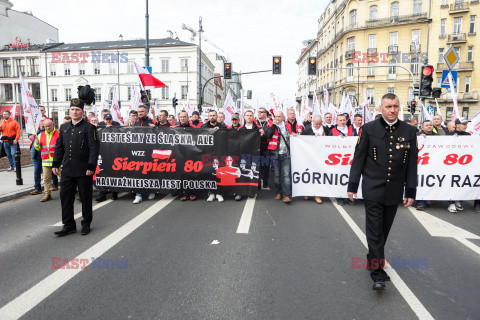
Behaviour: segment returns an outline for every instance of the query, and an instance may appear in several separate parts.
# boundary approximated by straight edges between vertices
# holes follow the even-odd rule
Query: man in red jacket
[[[20,127],[17,121],[11,118],[11,113],[8,109],[3,112],[3,119],[0,123],[0,130],[1,140],[9,162],[10,168],[6,171],[16,171],[14,158],[17,151],[18,146],[18,142],[20,139]]]

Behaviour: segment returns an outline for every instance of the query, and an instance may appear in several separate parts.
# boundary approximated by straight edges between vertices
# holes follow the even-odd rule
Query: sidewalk
[[[0,203],[21,197],[29,194],[34,188],[34,181],[33,170],[34,168],[32,164],[31,166],[22,167],[22,171],[23,185],[16,185],[16,172],[0,171]]]

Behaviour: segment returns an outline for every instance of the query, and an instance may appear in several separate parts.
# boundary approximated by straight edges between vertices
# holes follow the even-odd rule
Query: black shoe
[[[90,233],[90,231],[91,231],[89,226],[85,226],[83,227],[82,227],[81,231],[81,235],[86,235]]]
[[[54,232],[54,234],[60,237],[68,235],[72,233],[76,233],[76,227],[63,227],[63,229],[59,231]]]
[[[373,289],[374,290],[385,290],[385,281],[383,280],[377,280],[374,282]]]
[[[98,202],[102,202],[107,200],[106,197],[106,195],[105,194],[101,194],[99,197],[95,198],[95,201]]]
[[[118,200],[118,193],[114,192],[112,195],[112,200]]]
[[[391,281],[391,279],[387,274],[385,277],[385,281]]]

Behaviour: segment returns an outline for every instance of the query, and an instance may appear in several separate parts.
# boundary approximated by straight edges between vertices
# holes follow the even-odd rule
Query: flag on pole
[[[111,108],[112,117],[114,121],[116,121],[121,124],[123,124],[123,119],[121,115],[118,100],[118,94],[117,87],[115,87],[114,90]]]
[[[138,107],[141,103],[141,98],[140,93],[136,85],[133,85],[131,88],[131,93],[130,110],[131,112],[132,110],[137,111],[138,109]]]
[[[441,110],[438,103],[437,98],[435,98],[436,106],[436,110],[437,114],[441,116],[443,118],[441,111]]]
[[[459,111],[458,107],[457,96],[453,83],[453,78],[451,74],[451,72],[449,72],[447,76],[449,81],[450,87],[453,103],[453,110],[451,118],[453,122],[454,121],[458,118],[459,118]]]
[[[109,107],[108,99],[109,91],[107,87],[105,87],[103,91],[104,91],[102,95],[101,109],[103,110],[104,109],[110,110],[110,105]]]
[[[271,93],[271,97],[273,101],[274,105],[274,111],[282,110],[281,106],[280,106],[276,97],[274,93]]]
[[[25,117],[26,132],[31,134],[36,135],[40,125],[40,121],[42,116],[38,106],[33,96],[29,90],[20,72],[19,79],[20,77],[20,84],[22,101],[23,113],[24,119]]]
[[[329,106],[329,95],[328,91],[324,86],[323,90],[324,94],[323,101],[324,106]]]
[[[318,99],[316,94],[313,95],[312,109],[313,107],[312,113],[312,117],[316,116],[317,115],[323,115],[321,108],[319,104]]]
[[[224,111],[225,119],[224,124],[230,126],[232,125],[232,117],[236,112],[236,107],[234,102],[230,91],[229,91],[225,100],[224,107]]]
[[[146,70],[139,65],[137,64],[139,63],[134,62],[135,66],[141,82],[143,88],[150,87],[157,88],[166,87],[166,86],[163,82],[156,78]]]
[[[302,101],[301,106],[299,118],[297,121],[303,122],[307,115],[310,110],[309,105],[309,99],[308,95],[303,95],[302,97]]]
[[[424,115],[424,119],[426,119],[423,121],[433,121],[433,117],[432,116],[427,110],[423,103],[420,100],[421,107],[422,105],[422,110]]]
[[[468,125],[466,129],[466,131],[473,135],[479,135],[480,137],[480,111],[478,111],[474,118],[471,121]]]
[[[17,109],[18,105],[16,104],[13,105],[10,111],[10,112],[13,117],[18,116],[20,115],[18,111],[17,113]]]

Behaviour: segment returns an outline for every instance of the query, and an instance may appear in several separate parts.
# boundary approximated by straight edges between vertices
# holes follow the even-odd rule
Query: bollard
[[[21,160],[20,145],[18,145],[17,151],[15,155],[15,159],[16,177],[16,185],[23,185],[23,181],[21,173]]]

